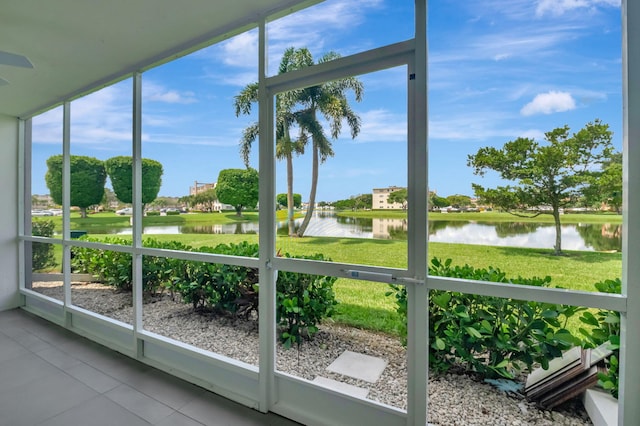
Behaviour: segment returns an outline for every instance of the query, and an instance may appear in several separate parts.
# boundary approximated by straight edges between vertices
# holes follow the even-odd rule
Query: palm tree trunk
[[[288,217],[288,236],[295,236],[294,210],[293,189],[293,169],[292,154],[288,153],[286,157],[287,165],[287,195]]]
[[[303,237],[307,227],[310,221],[313,214],[314,209],[318,178],[319,156],[318,147],[314,142],[313,147],[312,172],[312,180],[310,193],[309,198],[309,205],[306,214],[300,227],[297,234],[299,237]]]

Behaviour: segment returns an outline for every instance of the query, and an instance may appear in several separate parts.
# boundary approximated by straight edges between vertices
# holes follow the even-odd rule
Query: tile
[[[27,383],[8,389],[0,389],[0,426],[32,426],[57,415],[75,406],[80,406],[86,401],[98,396],[96,392],[63,372],[59,370],[55,374],[45,377],[36,382]]]
[[[54,347],[53,347],[37,352],[36,355],[51,364],[62,370],[65,370],[81,363],[81,362],[72,356]]]
[[[132,387],[174,409],[178,410],[191,401],[205,393],[205,390],[185,381],[153,368],[146,372],[136,380],[130,380],[128,384]]]
[[[68,374],[100,393],[106,392],[120,385],[120,382],[115,379],[84,363],[78,363],[78,364],[66,370]]]
[[[19,336],[15,336],[14,339],[21,345],[30,351],[35,352],[46,349],[51,348],[51,344],[30,333],[25,333]]]
[[[28,353],[18,358],[6,360],[0,363],[0,389],[3,391],[19,387],[33,382],[46,380],[48,377],[62,372],[54,366],[46,362],[39,357],[31,353]]]
[[[203,424],[182,414],[178,412],[174,412],[174,413],[164,419],[158,423],[156,423],[156,426],[203,426]]]
[[[164,419],[174,412],[173,409],[146,395],[124,384],[122,384],[106,393],[105,396],[121,406],[134,413],[145,420],[151,423],[156,423]]]
[[[273,414],[264,414],[250,408],[241,405],[214,394],[207,393],[188,404],[179,411],[189,417],[207,426],[257,426],[268,425],[272,422],[280,422],[282,418]],[[289,423],[294,426],[297,423]],[[280,423],[271,423],[275,425]]]
[[[387,361],[383,359],[350,351],[345,351],[332,363],[327,368],[328,371],[344,375],[369,382],[374,383],[379,379],[387,365]]]
[[[104,396],[98,396],[86,402],[79,406],[75,407],[42,422],[37,426],[61,426],[80,425],[103,426],[145,426],[151,424],[129,411],[110,400]]]
[[[320,386],[330,389],[359,398],[366,398],[369,392],[369,389],[359,387],[344,383],[331,379],[318,376],[312,382]]]
[[[29,353],[29,351],[21,345],[14,340],[5,335],[0,335],[0,363],[3,361],[18,358]]]

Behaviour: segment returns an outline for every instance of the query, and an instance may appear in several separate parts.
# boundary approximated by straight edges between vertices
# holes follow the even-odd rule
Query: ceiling
[[[140,71],[182,55],[217,40],[229,37],[256,25],[256,21],[262,17],[280,16],[321,1],[316,0],[98,0],[3,0],[0,15],[0,50],[26,56],[35,68],[25,68],[0,65],[0,77],[10,83],[0,86],[0,114],[26,118],[36,113],[118,80],[135,71]]]

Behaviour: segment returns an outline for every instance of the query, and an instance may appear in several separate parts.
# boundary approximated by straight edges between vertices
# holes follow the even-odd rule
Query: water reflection
[[[429,241],[436,242],[536,248],[552,248],[555,240],[555,229],[553,224],[526,222],[500,222],[440,221],[428,222]],[[320,237],[335,237],[406,240],[409,230],[407,219],[335,217],[335,213],[319,212],[310,222],[305,235]],[[596,251],[620,251],[622,246],[621,237],[621,224],[571,224],[562,226],[562,247],[567,250]],[[148,226],[144,228],[144,234],[258,234],[258,222],[239,222],[228,224],[182,225],[166,226]],[[131,228],[94,229],[90,233],[131,234]],[[286,236],[289,231],[285,220],[277,225],[277,234]],[[296,219],[296,229],[301,223],[303,219]]]

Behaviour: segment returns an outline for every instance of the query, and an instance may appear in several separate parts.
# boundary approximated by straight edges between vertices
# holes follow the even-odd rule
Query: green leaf
[[[479,339],[480,338],[482,338],[482,336],[479,331],[472,327],[466,327],[467,332],[472,336]]]

